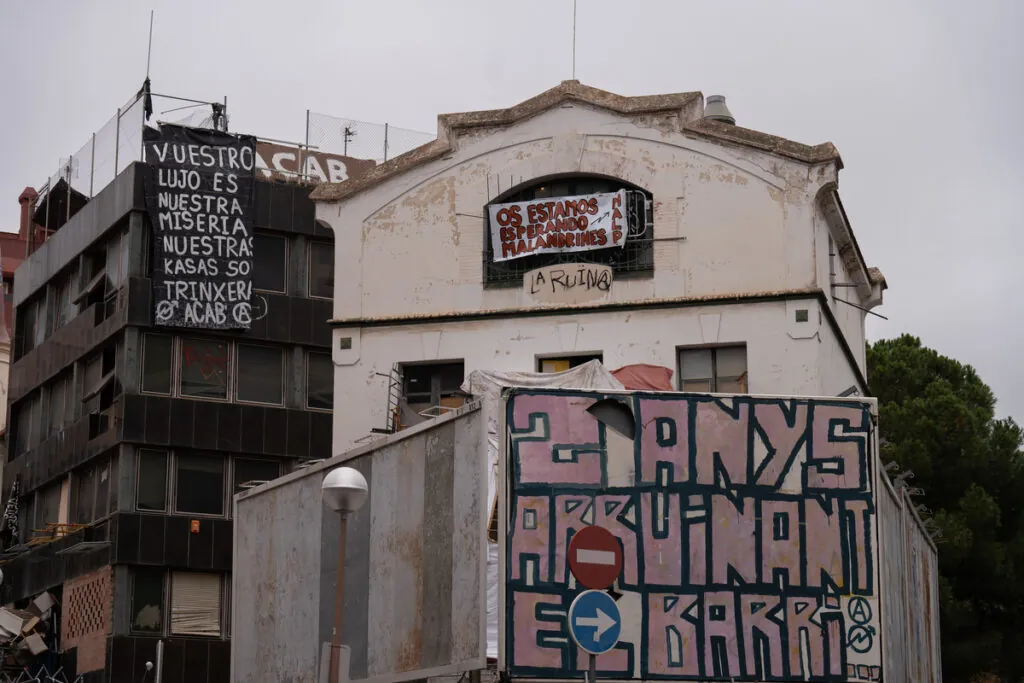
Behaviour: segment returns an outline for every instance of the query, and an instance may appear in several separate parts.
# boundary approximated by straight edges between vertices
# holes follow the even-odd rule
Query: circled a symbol
[[[176,307],[174,301],[161,301],[157,303],[156,310],[156,319],[159,321],[168,321],[173,317]]]
[[[251,324],[252,320],[251,309],[250,303],[246,302],[242,302],[235,304],[232,314],[235,321],[240,324],[247,325]]]
[[[868,652],[872,649],[874,636],[873,630],[861,625],[857,625],[850,628],[848,632],[847,641],[851,649],[858,654],[863,654]]]
[[[864,597],[854,597],[848,604],[847,609],[848,615],[855,624],[859,625],[863,625],[869,622],[872,617],[872,610],[869,602]]]

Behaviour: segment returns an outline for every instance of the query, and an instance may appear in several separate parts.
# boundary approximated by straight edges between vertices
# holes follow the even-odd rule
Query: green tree
[[[896,462],[901,470],[914,472],[912,484],[924,491],[917,499],[940,532],[939,553],[943,670],[945,682],[956,683],[986,672],[996,673],[1004,680],[1016,682],[1024,679],[1024,461],[1022,429],[1011,419],[995,419],[995,395],[971,367],[923,346],[918,338],[907,335],[879,341],[867,348],[868,382],[878,399],[883,462]]]

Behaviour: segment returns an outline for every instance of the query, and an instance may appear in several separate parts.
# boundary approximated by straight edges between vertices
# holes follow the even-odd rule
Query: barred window
[[[484,285],[490,288],[522,286],[524,273],[541,267],[566,263],[592,263],[610,266],[619,278],[649,277],[654,271],[653,246],[652,194],[621,180],[592,176],[571,176],[536,182],[520,188],[490,203],[497,204],[528,201],[543,198],[553,198],[603,193],[612,193],[623,189],[627,190],[626,208],[629,231],[624,246],[584,251],[537,254],[500,262],[495,261],[490,228],[488,206],[484,210]]]

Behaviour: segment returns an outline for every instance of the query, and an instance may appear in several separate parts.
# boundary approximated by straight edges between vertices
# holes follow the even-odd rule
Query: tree
[[[990,672],[1015,683],[1024,679],[1024,452],[1024,433],[1012,419],[995,419],[995,395],[971,367],[924,347],[918,338],[906,335],[867,346],[868,383],[878,399],[883,461],[914,472],[913,485],[924,491],[917,499],[939,530],[939,556],[943,673],[946,682],[969,681],[974,675]]]

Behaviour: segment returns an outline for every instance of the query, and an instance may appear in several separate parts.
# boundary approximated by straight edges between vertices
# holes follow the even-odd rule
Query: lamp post
[[[339,467],[329,472],[325,477],[322,484],[322,496],[325,505],[340,514],[340,530],[333,630],[330,663],[330,683],[341,683],[340,672],[340,659],[344,590],[344,571],[346,551],[347,521],[349,513],[357,511],[365,502],[368,496],[368,487],[365,477],[358,471],[349,467]]]

